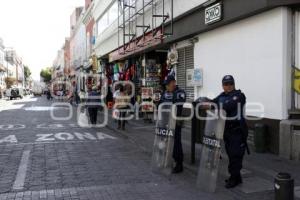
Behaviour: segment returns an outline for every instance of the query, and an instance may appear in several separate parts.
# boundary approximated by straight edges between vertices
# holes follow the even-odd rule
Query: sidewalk
[[[221,162],[220,163],[220,172],[218,184],[218,192],[224,192],[231,196],[235,196],[239,199],[274,199],[273,189],[274,181],[274,177],[280,172],[287,172],[291,174],[295,181],[295,199],[300,199],[300,162],[291,161],[280,158],[276,155],[268,154],[258,154],[252,151],[251,150],[251,155],[245,155],[244,168],[242,172],[244,183],[240,186],[231,190],[224,190],[224,179],[228,176],[227,171],[227,164],[228,162],[226,154],[223,153]],[[127,123],[125,131],[118,130],[116,122],[109,113],[107,127],[112,130],[127,137],[139,147],[147,154],[151,157],[154,138],[155,123],[144,122],[143,120],[132,120]],[[190,143],[191,132],[189,128],[184,128],[182,133],[183,145],[185,156],[185,174],[191,174],[192,181],[196,183],[197,171],[200,160],[199,158],[201,150],[201,145],[197,144],[196,147],[196,164],[191,164],[191,141]],[[101,113],[98,118],[103,119],[103,114]]]

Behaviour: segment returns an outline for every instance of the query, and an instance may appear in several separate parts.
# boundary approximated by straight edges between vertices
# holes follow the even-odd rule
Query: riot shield
[[[156,122],[155,137],[152,156],[152,164],[151,164],[153,173],[154,172],[161,173],[167,175],[171,174],[171,173],[173,166],[173,160],[172,156],[174,144],[174,137],[175,133],[176,121],[173,115],[172,114],[172,110],[173,108],[173,113],[177,113],[176,106],[175,106],[171,104],[166,104],[168,105],[161,105],[162,111],[161,113],[159,109],[159,111],[158,118]]]
[[[207,117],[202,144],[202,148],[199,168],[198,171],[197,185],[200,190],[207,192],[211,192],[211,193],[215,192],[217,183],[218,171],[221,152],[221,142],[223,138],[224,131],[225,125],[225,117],[226,115],[224,110],[220,111],[214,110],[216,111],[210,111],[207,113]]]

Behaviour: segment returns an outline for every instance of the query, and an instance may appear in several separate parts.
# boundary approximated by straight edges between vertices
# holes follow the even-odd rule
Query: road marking
[[[96,140],[97,138],[91,134],[86,132],[84,133],[75,132],[74,135],[80,140],[85,140],[86,138],[90,140]]]
[[[60,129],[65,127],[61,124],[40,124],[35,128],[44,129]]]
[[[87,132],[82,133],[76,132],[74,134],[66,132],[59,132],[61,133],[51,134],[38,134],[36,135],[37,139],[34,141],[39,142],[45,142],[58,140],[65,141],[85,140],[90,140],[88,141],[95,140],[101,140],[110,139],[114,140],[117,139],[117,138],[107,134],[100,132],[95,133],[96,137],[92,134]]]
[[[11,124],[7,124],[5,125],[0,125],[0,129],[8,131],[9,130],[15,130],[22,129],[26,128],[26,126],[21,124],[14,124],[16,125]]]
[[[54,135],[52,134],[38,134],[35,136],[39,138],[36,139],[36,142],[53,141],[56,139],[54,138],[48,138]]]
[[[60,133],[56,133],[55,136],[57,139],[62,140],[74,140],[74,136],[71,134],[66,132],[62,132]]]
[[[19,167],[15,181],[13,185],[13,190],[22,190],[24,188],[24,184],[26,176],[27,170],[30,154],[30,150],[25,150],[22,155],[21,161]]]
[[[108,139],[111,140],[115,140],[119,138],[100,132],[93,133],[85,132],[82,133],[78,132],[71,133],[65,132],[54,133],[46,134],[36,134],[35,137],[35,141],[33,142],[21,142],[20,144],[16,136],[17,135],[10,135],[3,137],[5,138],[0,138],[0,146],[3,145],[9,145],[16,144],[12,146],[26,144],[53,143],[70,142],[74,142],[78,141],[80,142],[99,141]]]
[[[117,138],[107,134],[101,132],[97,132],[96,134],[99,140],[110,139],[114,140],[117,139]]]
[[[41,142],[24,142],[8,144],[0,144],[0,146],[18,146],[31,145],[35,145],[52,144],[76,144],[80,143],[78,144],[89,143],[99,143],[105,141],[103,140],[75,140],[67,141],[69,140],[65,140],[63,141],[57,141]]]
[[[18,141],[15,135],[11,135],[7,136],[5,138],[1,139],[0,140],[0,144],[5,143],[18,143]]]

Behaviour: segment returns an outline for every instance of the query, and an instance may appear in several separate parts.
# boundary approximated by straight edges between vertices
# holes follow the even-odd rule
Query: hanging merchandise
[[[126,60],[124,64],[124,69],[122,70],[126,71],[130,68],[131,64],[132,63],[128,60]]]
[[[136,73],[135,71],[136,77],[139,78],[137,79],[142,78],[143,70],[142,64],[138,62],[136,64]]]
[[[119,63],[115,63],[113,69],[114,74],[113,75],[113,80],[115,81],[119,81],[120,79],[120,64]]]
[[[125,74],[125,81],[130,81],[131,80],[130,71],[129,69],[128,69]]]
[[[117,62],[114,66],[113,70],[114,74],[120,73],[119,72],[119,66]]]
[[[115,74],[114,75],[113,81],[114,80],[115,81],[119,81],[120,79],[120,75],[121,74],[117,73]]]
[[[119,79],[120,81],[124,81],[125,80],[125,76],[124,72],[120,72],[119,75]]]
[[[145,87],[154,89],[153,90],[153,95],[154,99],[153,100],[157,103],[159,100],[160,94],[162,90],[161,86],[162,68],[161,64],[156,64],[156,60],[148,60],[145,69],[146,73],[145,74]]]
[[[135,64],[131,66],[130,71],[131,78],[133,81],[136,77],[136,64]]]
[[[168,75],[170,71],[167,64],[166,63],[162,65],[161,81],[162,84],[163,82]]]
[[[151,87],[158,88],[160,87],[161,71],[161,66],[160,64],[156,64],[156,61],[154,60],[150,60],[149,59],[148,64],[146,67],[146,87]]]
[[[142,112],[154,112],[153,95],[153,88],[152,88],[146,87],[148,88],[142,88],[142,95],[141,93],[142,99]]]
[[[124,63],[120,62],[118,63],[119,71],[120,72],[124,72],[125,67]]]

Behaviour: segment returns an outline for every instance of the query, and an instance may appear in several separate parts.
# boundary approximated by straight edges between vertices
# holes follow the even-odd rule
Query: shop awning
[[[125,47],[123,46],[113,52],[109,54],[109,62],[113,62],[115,61],[124,59],[132,55],[140,53],[151,47],[161,44],[162,44],[163,40],[162,30],[157,30],[157,32],[153,37],[153,32],[151,31],[146,34],[145,35],[138,38],[129,43],[126,44]]]

